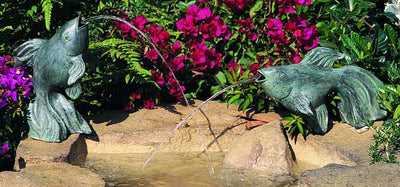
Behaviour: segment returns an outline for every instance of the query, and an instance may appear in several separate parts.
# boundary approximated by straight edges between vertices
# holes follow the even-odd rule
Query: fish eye
[[[68,41],[69,40],[69,36],[68,35],[64,35],[63,38],[64,41]]]

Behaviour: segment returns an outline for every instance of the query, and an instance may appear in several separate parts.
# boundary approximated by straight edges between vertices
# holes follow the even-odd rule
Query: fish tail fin
[[[91,129],[87,123],[83,118],[74,108],[73,104],[66,99],[62,94],[58,93],[49,93],[40,89],[35,89],[36,94],[35,99],[31,101],[28,111],[28,121],[30,129],[29,134],[32,138],[48,142],[60,142],[66,139],[72,133],[78,133],[91,134]]]
[[[350,124],[356,128],[360,128],[366,126],[368,122],[376,120],[382,118],[386,116],[386,112],[380,109],[380,107],[377,101],[378,97],[377,91],[379,87],[383,84],[380,80],[371,73],[361,68],[354,66],[347,66],[337,69],[337,71],[340,71],[341,78],[338,84],[338,95],[340,98],[340,102],[338,103],[338,107],[340,114],[342,120]]]
[[[23,61],[24,62],[29,66],[33,66],[34,61],[34,57],[35,57],[38,50],[46,41],[47,40],[41,39],[32,39],[25,42],[16,48],[13,52],[15,65],[18,66],[22,65]]]

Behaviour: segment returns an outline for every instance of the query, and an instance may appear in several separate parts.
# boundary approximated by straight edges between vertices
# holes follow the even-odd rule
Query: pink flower
[[[240,10],[244,9],[245,6],[249,3],[253,2],[255,0],[226,0],[225,2],[227,6],[234,9],[238,9]]]
[[[295,56],[292,60],[292,63],[295,64],[296,64],[302,61],[303,58],[299,56]]]
[[[186,13],[187,13],[188,16],[192,16],[195,17],[199,11],[200,9],[197,5],[193,4],[189,6]]]
[[[177,42],[174,43],[172,47],[172,50],[173,54],[177,54],[181,52],[182,48],[181,44],[177,41]]]
[[[233,61],[227,64],[228,70],[228,71],[233,72],[231,71],[236,71],[239,66],[240,65],[236,62]]]
[[[318,44],[319,39],[317,36],[317,29],[319,29],[315,26],[313,25],[311,26],[302,30],[295,30],[293,34],[293,36],[296,40],[296,44],[300,47],[304,47],[304,49],[309,50],[315,48]]]
[[[251,71],[250,72],[254,74],[258,72],[257,71],[259,68],[259,64],[258,63],[254,63],[253,65],[252,63],[250,67]]]
[[[209,1],[210,0],[198,0],[199,3],[205,3]]]
[[[284,29],[288,31],[295,31],[295,30],[303,27],[307,27],[307,17],[303,14],[301,15],[297,15],[291,16],[288,22],[286,23],[285,24]]]
[[[294,0],[295,4],[295,6],[299,6],[302,5],[307,6],[311,5],[311,0]]]
[[[181,19],[176,23],[178,30],[182,31],[185,36],[190,35],[194,36],[195,38],[198,34],[198,29],[194,24],[194,20],[193,16],[187,16]]]
[[[147,109],[153,109],[155,106],[155,104],[153,100],[147,99],[148,100],[144,100],[143,103],[144,107]]]
[[[182,56],[176,57],[170,60],[169,61],[169,65],[170,65],[173,72],[175,72],[182,68],[183,66],[184,68],[184,60],[186,60],[186,55]]]
[[[250,31],[251,32],[249,32],[246,34],[247,36],[251,41],[255,41],[258,37],[259,36],[255,33]]]
[[[132,112],[134,111],[134,104],[131,102],[127,102],[129,103],[125,104],[124,109],[125,111]]]
[[[200,27],[200,31],[202,32],[204,40],[205,39],[212,39],[220,37],[226,40],[231,36],[231,34],[227,27],[227,25],[221,20],[219,20],[219,16],[215,16],[208,24],[206,23],[201,25]]]
[[[155,81],[159,86],[161,86],[165,84],[165,80],[163,76],[159,73],[153,70],[151,72],[152,74],[151,79]]]
[[[184,92],[185,91],[185,87],[183,86],[179,87],[178,84],[175,79],[171,78],[168,79],[168,84],[171,86],[169,94],[173,96],[177,99],[181,101],[183,97],[181,90]]]
[[[272,19],[268,18],[267,21],[267,25],[266,25],[269,30],[273,31],[277,31],[282,30],[282,27],[283,25],[281,20],[276,18],[277,19]]]
[[[195,20],[198,21],[204,20],[210,18],[212,15],[211,10],[208,8],[206,7],[202,9],[197,12],[195,16]]]
[[[151,49],[149,50],[145,53],[145,55],[146,57],[151,60],[157,60],[158,58],[158,54],[155,49]]]
[[[145,25],[150,22],[143,16],[142,15],[138,16],[129,22],[140,30],[145,31]],[[138,33],[138,32],[129,27],[130,33],[130,34],[132,37],[136,37]]]

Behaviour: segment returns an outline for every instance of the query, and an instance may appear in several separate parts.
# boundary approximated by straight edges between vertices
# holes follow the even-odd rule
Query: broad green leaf
[[[227,102],[228,105],[231,104],[240,98],[241,95],[239,94],[236,95],[230,98]]]
[[[361,52],[359,50],[354,43],[355,42],[352,42],[350,38],[348,36],[344,35],[340,36],[342,37],[342,42],[345,47],[347,46],[350,50],[351,49],[352,52],[357,55],[357,56],[361,61],[362,57]]]
[[[389,38],[390,42],[395,50],[398,46],[397,45],[397,42],[396,42],[398,38],[397,33],[391,25],[387,24],[385,24],[384,27],[384,29],[386,33]]]
[[[222,87],[225,87],[227,80],[226,82],[226,78],[223,72],[219,71],[214,77],[214,78],[218,84]]]
[[[351,40],[354,41],[354,42],[358,49],[362,49],[364,53],[368,53],[369,49],[368,46],[368,42],[361,37],[357,32],[353,32],[352,30],[351,35]]]

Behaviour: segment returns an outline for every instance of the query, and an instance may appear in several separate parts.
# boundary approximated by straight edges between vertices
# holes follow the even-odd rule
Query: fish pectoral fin
[[[328,128],[328,113],[327,108],[325,104],[323,104],[321,105],[315,109],[316,113],[317,120],[322,132],[325,133],[327,132]]]
[[[68,85],[72,85],[73,84],[79,79],[83,76],[85,69],[85,64],[82,58],[82,55],[77,55],[79,56],[72,57],[71,61],[72,65],[68,72],[69,74],[68,83],[67,81]]]
[[[294,100],[292,103],[294,108],[299,112],[306,115],[314,115],[314,113],[312,109],[311,108],[311,104],[307,98],[303,95],[299,94],[297,97],[297,100]]]
[[[74,83],[71,87],[66,88],[65,91],[68,97],[74,100],[75,99],[79,97],[79,96],[82,92],[82,88],[79,82]]]
[[[25,61],[28,66],[33,66],[33,63],[34,57],[36,54],[39,48],[47,41],[43,39],[39,39],[35,38],[37,39],[32,39],[25,42],[19,46],[13,51],[15,62],[16,65],[21,65],[23,61],[24,63]]]

